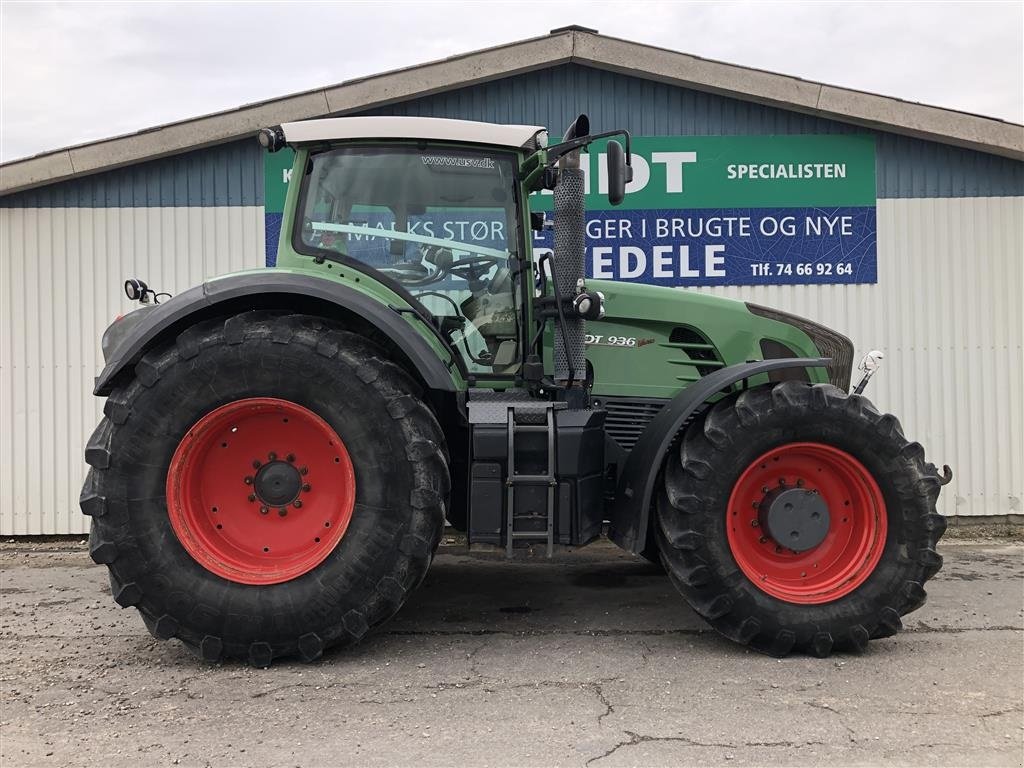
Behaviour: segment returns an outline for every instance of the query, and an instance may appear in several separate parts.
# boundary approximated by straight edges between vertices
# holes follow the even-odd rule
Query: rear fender
[[[767,372],[790,368],[812,368],[825,367],[831,362],[829,358],[790,358],[750,362],[721,368],[687,387],[670,400],[647,425],[628,457],[619,478],[616,495],[611,512],[610,538],[623,549],[639,554],[646,548],[651,503],[662,464],[670,446],[687,421],[711,397],[736,383]]]
[[[119,376],[133,368],[147,351],[174,338],[187,327],[205,319],[255,309],[284,309],[352,320],[362,327],[370,326],[391,342],[405,366],[427,389],[436,392],[457,392],[457,364],[454,355],[445,360],[411,324],[389,305],[336,281],[304,275],[270,270],[263,272],[241,274],[205,282],[145,311],[123,333],[109,334],[110,348],[104,350],[106,365],[95,381],[94,395],[109,396]]]

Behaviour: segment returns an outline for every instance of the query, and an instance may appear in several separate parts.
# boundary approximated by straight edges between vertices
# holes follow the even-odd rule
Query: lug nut
[[[262,506],[261,506],[259,510],[260,514],[265,515],[269,513],[269,507],[264,505]]]
[[[768,486],[763,486],[761,490],[763,494],[767,494],[769,491],[769,490]]]
[[[302,491],[304,492],[308,492],[311,490],[311,486],[309,483],[305,483],[302,487]]]
[[[777,554],[781,554],[782,550],[782,547],[777,545],[775,548],[776,555]]]
[[[760,544],[764,544],[768,542],[768,538],[766,536],[762,536],[758,539]]]
[[[780,478],[778,483],[780,487],[785,487],[786,483],[784,478]]]
[[[258,460],[254,460],[252,463],[253,468],[255,469],[259,469],[262,463]]]
[[[298,499],[297,499],[293,502],[293,506],[296,508],[301,508],[302,506],[302,501]]]
[[[300,468],[300,474],[305,475],[307,475],[309,470],[308,471],[308,467],[304,466]]]
[[[796,482],[797,487],[804,487],[804,482],[802,479],[798,479]]]
[[[277,457],[276,453],[271,451],[268,455],[268,460],[270,461],[274,461],[278,458]]]
[[[279,516],[283,517],[287,515],[288,511],[286,507],[282,507],[278,509],[278,512]]]
[[[750,525],[755,528],[759,527],[759,521],[756,519],[752,519]]]
[[[246,476],[244,479],[244,483],[248,485],[252,485],[255,479],[251,476]]]
[[[290,453],[286,456],[286,460],[290,463],[294,462],[295,460],[295,455]]]
[[[256,498],[255,494],[250,494],[248,497],[248,501],[250,502],[254,502],[256,499]]]
[[[752,502],[752,506],[754,509],[758,509],[760,505],[761,504],[757,501]]]

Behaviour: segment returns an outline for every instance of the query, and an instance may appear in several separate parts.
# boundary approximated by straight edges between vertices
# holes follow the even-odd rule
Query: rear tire
[[[112,594],[119,605],[137,607],[151,633],[159,639],[178,638],[205,659],[237,658],[265,667],[276,657],[296,655],[309,662],[329,647],[354,643],[395,613],[423,578],[442,534],[450,484],[443,434],[412,379],[366,339],[305,316],[251,312],[201,324],[184,331],[171,346],[148,353],[135,368],[135,377],[113,391],[85,453],[90,469],[81,497],[81,510],[92,517],[90,551],[94,560],[109,567]],[[206,417],[247,403],[284,403],[282,413],[313,414],[307,418],[343,441],[341,448],[329,448],[320,473],[311,462],[298,498],[262,512],[264,495],[253,501],[253,468],[224,471],[223,489],[208,460],[181,464],[180,455]],[[260,548],[243,551],[259,526],[294,526],[266,528],[267,551],[286,539],[287,532],[309,523],[311,513],[342,528],[342,535],[322,527],[307,553],[299,552],[280,573],[259,564]],[[229,428],[220,422],[221,434],[208,450],[230,454],[229,441],[249,439],[255,452],[288,440],[268,437],[264,429]],[[319,449],[300,442],[299,456],[276,459],[284,478]],[[177,466],[200,490],[180,495],[167,473]],[[331,473],[348,449],[352,470],[339,481]],[[229,501],[210,510],[195,502],[211,492]],[[223,541],[218,520],[239,532],[241,544]],[[196,543],[185,532],[205,529]],[[168,502],[179,513],[172,525]]]
[[[947,524],[934,508],[942,484],[934,466],[925,462],[921,445],[906,441],[896,417],[881,414],[863,396],[849,395],[830,385],[788,382],[752,389],[719,401],[684,433],[678,450],[666,460],[663,489],[657,501],[657,539],[670,578],[695,611],[726,637],[772,655],[782,656],[794,650],[825,657],[834,649],[863,650],[869,639],[893,635],[902,628],[900,617],[920,607],[927,597],[923,585],[941,568],[942,558],[934,549]],[[769,535],[763,515],[780,488],[761,481],[757,473],[777,478],[800,492],[831,499],[828,530],[812,548],[792,552]],[[806,471],[772,472],[772,456],[784,466],[803,467]]]

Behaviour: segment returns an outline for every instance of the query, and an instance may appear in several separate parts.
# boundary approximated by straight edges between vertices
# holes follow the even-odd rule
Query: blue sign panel
[[[673,286],[876,283],[876,213],[874,207],[841,207],[837,208],[788,208],[600,211],[588,213],[586,267],[588,277]],[[534,254],[553,247],[553,233],[546,231],[534,235]]]

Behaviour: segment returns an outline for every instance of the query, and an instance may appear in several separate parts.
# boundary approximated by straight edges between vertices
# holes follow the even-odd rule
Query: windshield
[[[430,311],[442,332],[462,354],[469,372],[508,375],[519,369],[520,349],[517,224],[514,166],[512,155],[438,147],[346,147],[313,155],[305,178],[301,214],[296,223],[303,251],[364,263],[400,284]]]

